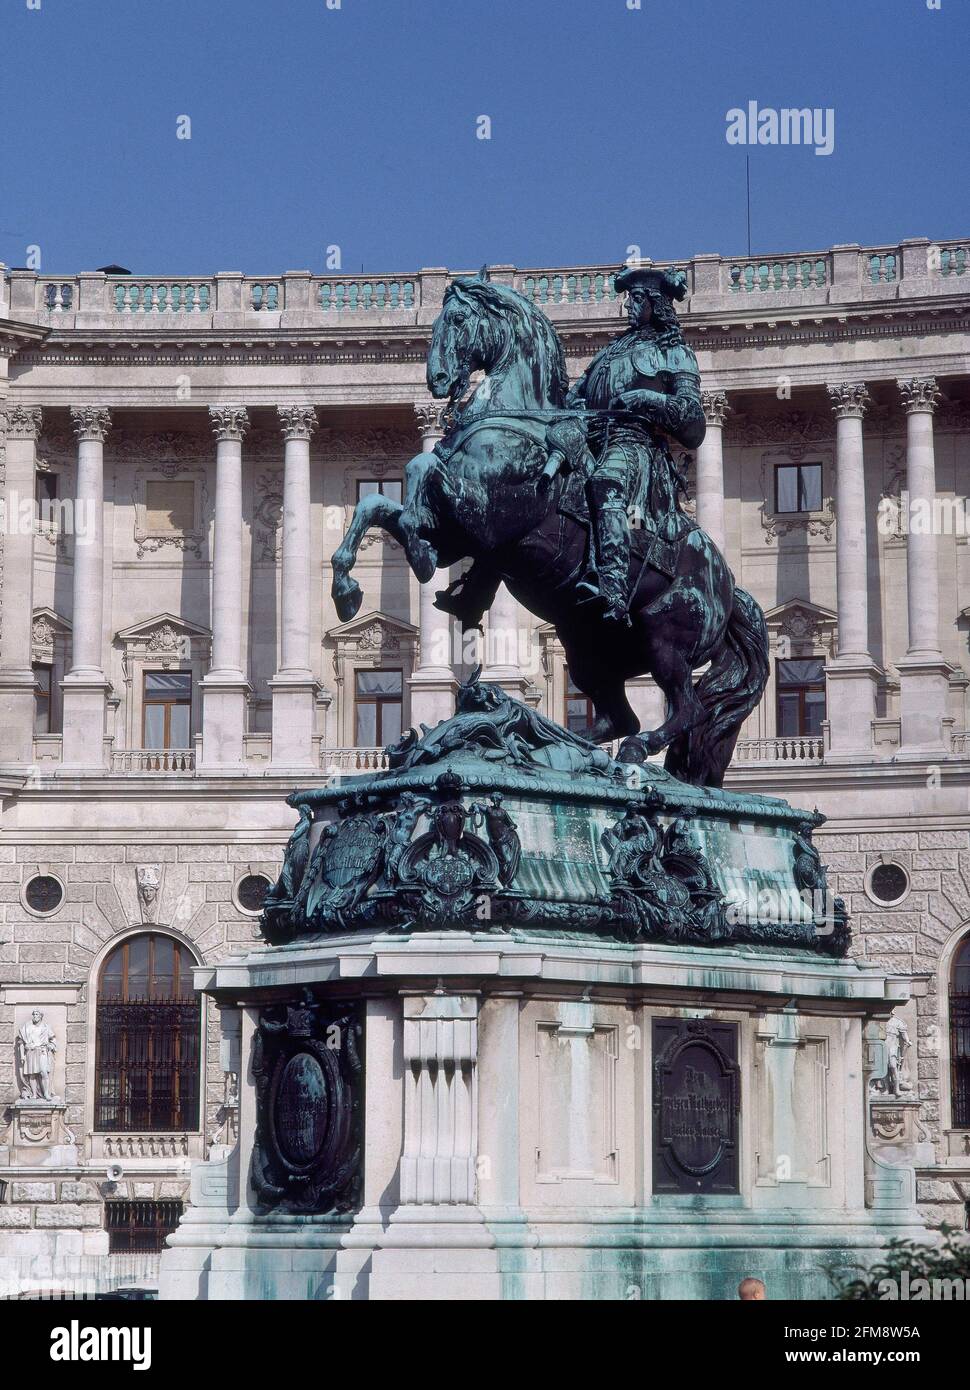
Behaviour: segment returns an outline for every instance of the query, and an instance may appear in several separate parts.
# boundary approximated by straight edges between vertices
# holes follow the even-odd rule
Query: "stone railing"
[[[150,774],[168,773],[183,774],[190,774],[194,772],[196,764],[195,749],[127,749],[111,752],[111,771],[115,773]]]
[[[59,327],[153,327],[168,321],[215,328],[258,324],[273,315],[273,327],[335,326],[343,322],[366,320],[404,325],[432,323],[450,278],[467,272],[425,269],[409,274],[359,276],[292,271],[270,278],[225,271],[210,277],[144,277],[93,272],[72,276],[49,276],[26,270],[2,271],[9,281],[9,295],[0,292],[0,315]],[[658,267],[682,269],[687,276],[688,297],[681,309],[688,324],[692,314],[776,306],[788,308],[951,294],[970,279],[970,243],[967,239],[942,242],[915,239],[895,245],[868,247],[850,245],[812,251],[754,257],[697,256],[681,262],[654,262]],[[559,319],[614,318],[620,313],[613,265],[522,269],[510,266],[493,267],[495,278],[513,286]]]
[[[820,736],[807,736],[741,739],[737,743],[734,756],[734,765],[784,763],[807,764],[821,764],[824,756],[824,738]]]
[[[105,1134],[100,1141],[104,1157],[118,1160],[131,1159],[175,1159],[190,1156],[190,1136],[186,1132],[163,1133]]]
[[[351,773],[360,773],[386,770],[388,766],[386,750],[382,747],[374,747],[328,748],[322,747],[320,751],[321,768],[330,774]]]
[[[953,730],[950,737],[950,750],[951,754],[962,757],[970,756],[970,730]]]

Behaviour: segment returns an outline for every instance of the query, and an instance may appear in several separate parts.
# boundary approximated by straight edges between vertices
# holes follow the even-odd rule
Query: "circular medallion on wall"
[[[258,915],[262,910],[266,894],[272,885],[270,880],[266,875],[250,873],[241,878],[236,884],[234,896],[237,908],[242,912],[253,915]]]
[[[910,880],[906,869],[898,863],[891,861],[882,861],[871,867],[866,879],[866,892],[872,900],[882,906],[894,906],[904,900],[910,889]]]
[[[23,904],[29,911],[39,916],[49,916],[60,908],[64,900],[65,892],[64,886],[60,879],[49,873],[32,876],[24,886],[22,893]]]

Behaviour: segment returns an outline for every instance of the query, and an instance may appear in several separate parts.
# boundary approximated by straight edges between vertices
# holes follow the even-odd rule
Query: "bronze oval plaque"
[[[319,1062],[311,1053],[301,1051],[294,1054],[283,1068],[277,1091],[275,1110],[275,1129],[280,1151],[289,1163],[301,1167],[311,1164],[317,1157],[323,1145],[327,1129],[330,1107],[326,1078]]]

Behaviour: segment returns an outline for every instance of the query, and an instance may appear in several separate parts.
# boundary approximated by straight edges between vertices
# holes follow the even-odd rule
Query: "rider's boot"
[[[603,605],[603,617],[609,622],[629,626],[628,605],[630,539],[624,487],[620,480],[610,477],[594,477],[588,481],[593,527],[595,564],[576,586],[580,603],[595,599]]]

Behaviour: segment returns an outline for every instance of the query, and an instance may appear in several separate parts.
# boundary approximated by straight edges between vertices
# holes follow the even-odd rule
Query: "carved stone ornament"
[[[278,469],[261,473],[256,480],[254,507],[254,539],[258,549],[258,559],[266,561],[275,561],[281,557],[282,519],[284,498],[282,470]]]
[[[42,424],[42,408],[38,406],[27,406],[9,403],[4,408],[6,425],[5,433],[8,440],[36,440],[41,432]]]
[[[359,653],[378,653],[390,655],[397,654],[400,649],[400,640],[398,634],[384,624],[378,621],[374,621],[359,632],[356,638],[356,648]]]
[[[153,924],[158,921],[159,903],[159,896],[161,885],[161,867],[156,864],[136,867],[136,884],[142,924]]]
[[[97,441],[103,443],[111,427],[111,413],[107,408],[95,406],[71,407],[72,426],[79,441]]]
[[[307,989],[289,1003],[263,1009],[254,1038],[252,1065],[256,1094],[256,1124],[251,1174],[254,1189],[262,1206],[285,1212],[316,1213],[352,1211],[358,1205],[361,1179],[363,1069],[359,1051],[362,1028],[358,1012],[352,1008],[319,1005]]]
[[[309,441],[317,425],[317,418],[315,408],[309,405],[292,405],[277,407],[283,439]]]
[[[941,393],[934,377],[898,379],[897,384],[903,406],[907,413],[920,412],[933,412],[941,398]]]
[[[702,390],[700,394],[706,423],[710,426],[722,427],[731,409],[725,392],[717,390]]]
[[[784,454],[767,454],[763,457],[760,477],[762,500],[759,508],[765,543],[770,544],[782,537],[803,530],[807,537],[820,537],[831,542],[835,523],[834,503],[832,497],[825,494],[824,487],[830,475],[830,451],[824,453],[806,442],[792,442],[786,446]],[[823,489],[821,511],[790,513],[775,512],[774,483],[774,465],[786,462],[797,463],[803,461],[807,454],[811,454],[811,462],[821,462]]]
[[[871,401],[865,382],[842,382],[828,385],[827,390],[836,418],[855,418],[862,419]]]
[[[416,422],[422,438],[439,438],[444,434],[446,426],[446,418],[448,411],[448,404],[433,401],[415,405],[414,410]]]
[[[249,428],[249,417],[245,406],[227,405],[218,407],[209,407],[209,413],[212,430],[217,440],[241,442]]]
[[[134,514],[134,540],[138,559],[147,554],[155,554],[167,546],[201,558],[205,544],[209,503],[206,471],[200,468],[188,469],[180,460],[169,460],[135,470],[132,479],[132,499]],[[192,521],[186,528],[173,529],[151,524],[148,509],[148,485],[154,482],[177,482],[192,485]]]

